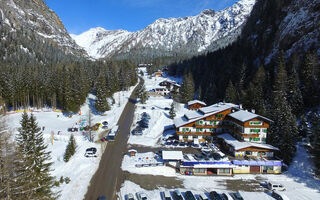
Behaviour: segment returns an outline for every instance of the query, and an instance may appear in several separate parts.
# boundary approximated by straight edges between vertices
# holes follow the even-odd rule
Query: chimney
[[[255,109],[252,109],[252,113],[256,114],[255,113]]]

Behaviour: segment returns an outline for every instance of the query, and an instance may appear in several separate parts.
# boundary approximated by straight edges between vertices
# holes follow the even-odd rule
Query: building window
[[[205,173],[206,171],[206,169],[196,168],[194,169],[194,173]]]
[[[263,132],[266,133],[268,132],[267,129],[263,129]]]
[[[226,168],[222,168],[224,169],[219,169],[219,173],[224,174],[230,174],[230,169]]]
[[[246,155],[252,155],[252,151],[246,151]]]
[[[249,124],[252,125],[263,125],[263,122],[261,121],[250,121]]]

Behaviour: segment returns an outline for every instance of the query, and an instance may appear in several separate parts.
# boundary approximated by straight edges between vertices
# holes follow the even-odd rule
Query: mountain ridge
[[[123,30],[114,30],[114,32],[99,28],[93,28],[79,35],[71,35],[78,45],[85,49],[89,55],[97,59],[105,57],[110,58],[128,58],[136,56],[152,58],[166,56],[191,56],[201,54],[207,51],[213,51],[228,45],[234,41],[240,35],[242,27],[250,13],[256,0],[243,0],[236,3],[230,7],[220,11],[216,11],[209,9],[204,10],[199,14],[195,16],[190,16],[181,18],[167,18],[169,19],[160,18],[143,29],[135,32],[130,32]],[[224,43],[214,43],[215,41],[225,39]],[[89,35],[93,38],[84,37]]]

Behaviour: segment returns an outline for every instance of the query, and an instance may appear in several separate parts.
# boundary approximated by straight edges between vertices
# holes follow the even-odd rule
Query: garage
[[[260,173],[260,166],[250,166],[250,173]]]

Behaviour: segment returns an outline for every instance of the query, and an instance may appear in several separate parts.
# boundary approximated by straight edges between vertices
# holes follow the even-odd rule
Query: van
[[[285,191],[286,190],[284,186],[283,185],[278,183],[268,182],[267,184],[267,188],[270,190],[275,191],[273,190],[281,191]]]
[[[276,191],[273,191],[271,195],[271,196],[277,200],[289,200],[289,198],[284,194],[282,194]]]

